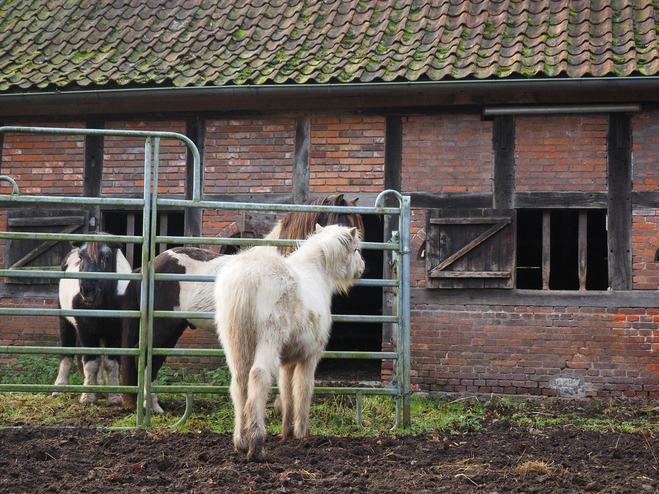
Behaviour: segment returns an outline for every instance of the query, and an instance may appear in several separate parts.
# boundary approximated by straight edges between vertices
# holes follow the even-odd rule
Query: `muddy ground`
[[[650,493],[659,492],[659,441],[655,433],[590,432],[566,425],[539,429],[511,426],[513,422],[500,416],[495,419],[486,419],[479,431],[450,435],[434,432],[401,436],[387,434],[365,437],[314,437],[292,442],[282,442],[275,436],[268,437],[266,446],[269,458],[266,463],[247,463],[243,455],[233,451],[231,436],[202,430],[196,433],[106,432],[78,426],[68,428],[36,427],[32,425],[0,431],[0,492],[22,493],[49,492],[160,492],[295,493],[300,492],[455,493],[480,492],[569,493],[592,492]],[[576,413],[577,406],[563,401],[559,413]],[[545,406],[542,413],[555,413]],[[588,413],[578,406],[579,413]]]

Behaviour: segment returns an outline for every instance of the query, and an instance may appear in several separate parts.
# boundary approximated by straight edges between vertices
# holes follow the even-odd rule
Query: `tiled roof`
[[[0,91],[19,90],[77,85],[90,88],[107,85],[163,85],[186,86],[219,85],[437,80],[473,78],[655,75],[659,69],[658,33],[659,0],[216,0],[0,0]]]

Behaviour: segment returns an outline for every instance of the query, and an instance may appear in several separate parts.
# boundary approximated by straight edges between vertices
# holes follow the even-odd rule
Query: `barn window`
[[[517,288],[524,289],[567,290],[605,290],[609,287],[606,214],[606,210],[584,210],[567,209],[563,210],[518,210],[517,247]]]
[[[102,214],[102,230],[108,233],[118,235],[126,235],[133,236],[142,234],[143,222],[143,216],[141,211],[104,211]],[[163,236],[184,236],[184,213],[177,211],[159,211],[156,224],[156,234]],[[141,249],[139,244],[126,243],[125,248],[125,254],[127,259],[133,268],[141,267]],[[158,244],[156,251],[157,255],[167,249],[181,245],[178,244]]]
[[[427,287],[432,288],[489,288],[545,290],[605,290],[609,288],[608,271],[607,210],[497,210],[493,209],[471,210],[445,210],[428,210],[427,219],[426,257]]]
[[[491,209],[461,210],[440,209],[428,211],[427,218],[426,258],[427,284],[428,288],[501,288],[510,289],[515,287],[515,236],[516,212],[512,210],[495,210]]]

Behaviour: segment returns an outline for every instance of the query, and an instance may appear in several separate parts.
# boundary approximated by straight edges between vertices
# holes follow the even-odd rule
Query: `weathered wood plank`
[[[513,205],[515,188],[515,116],[506,116],[504,117],[495,117],[493,124],[493,151],[494,159],[493,182],[493,208],[498,209],[512,209]]]
[[[442,193],[420,192],[410,192],[412,209],[482,209],[491,208],[492,204],[492,194],[488,193]]]
[[[425,305],[438,306],[454,305],[515,306],[538,307],[624,307],[659,308],[659,290],[581,291],[552,290],[548,291],[536,290],[460,289],[429,290],[425,288],[411,288],[411,303],[413,308]]]
[[[542,290],[549,290],[550,275],[551,239],[551,215],[550,211],[543,211],[542,223]]]
[[[201,160],[199,174],[200,185],[203,197],[204,175],[205,138],[206,128],[206,123],[205,119],[196,119],[194,120],[188,120],[186,124],[186,135],[195,144],[199,151]],[[199,208],[186,208],[184,211],[184,236],[202,236],[202,219],[203,211]],[[194,173],[194,157],[190,149],[187,149],[186,160],[185,199],[189,200],[193,199]]]
[[[104,140],[104,136],[85,136],[85,143],[84,167],[83,182],[83,195],[86,197],[100,197],[102,188],[103,168]],[[101,218],[100,205],[85,205],[84,208],[89,217],[89,224],[85,226],[84,231],[98,231],[100,228]],[[103,121],[91,121],[87,123],[87,128],[94,129],[104,129],[105,125]]]
[[[608,214],[609,276],[612,289],[617,290],[632,290],[632,216],[631,193],[632,188],[631,163],[631,119],[628,114],[620,113],[610,113],[609,117],[607,137],[608,163]]]
[[[307,200],[309,192],[310,164],[311,119],[307,117],[298,117],[296,124],[296,130],[294,156],[293,183],[293,200],[295,204],[300,204]]]
[[[587,229],[588,228],[587,215],[587,211],[579,211],[578,228],[578,273],[580,290],[586,290],[587,272],[587,250],[588,246]]]
[[[516,192],[514,195],[514,207],[517,209],[603,209],[607,207],[607,192]]]

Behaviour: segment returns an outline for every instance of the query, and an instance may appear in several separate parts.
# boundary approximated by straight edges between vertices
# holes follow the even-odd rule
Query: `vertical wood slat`
[[[298,117],[296,124],[296,128],[293,177],[293,200],[295,204],[301,204],[307,200],[309,192],[310,170],[310,145],[311,123],[310,118],[306,117]]]
[[[608,212],[609,282],[612,289],[617,290],[631,290],[633,277],[631,252],[632,248],[632,213],[631,194],[632,186],[631,163],[632,138],[631,119],[630,114],[620,113],[610,113],[608,122],[607,143],[608,165],[607,169],[608,195]]]
[[[402,145],[403,125],[402,118],[398,116],[387,116],[385,120],[384,180],[384,188],[401,191]],[[393,289],[387,287],[383,291],[383,315],[391,315],[395,314],[396,298]],[[383,240],[387,241],[391,238],[393,231],[398,230],[398,217],[384,216],[383,233]],[[391,251],[385,251],[383,258],[383,278],[388,279],[394,277],[391,264],[392,256]],[[395,325],[386,322],[383,326],[383,343],[392,343],[396,330]],[[392,206],[399,206],[393,203],[394,199],[389,197],[387,205]]]
[[[506,116],[504,117],[495,117],[493,128],[493,155],[494,159],[493,180],[493,209],[513,209],[515,186],[515,116]]]
[[[126,235],[131,236],[136,235],[136,217],[135,213],[128,212],[126,216],[127,220]],[[135,243],[126,243],[126,258],[131,266],[134,267],[135,251]]]
[[[201,161],[199,173],[200,177],[201,195],[203,200],[205,142],[206,132],[206,121],[202,119],[186,122],[186,136],[191,139],[198,149]],[[184,236],[200,237],[202,232],[202,221],[203,211],[199,208],[185,208],[184,213]],[[186,156],[186,170],[185,193],[185,199],[189,200],[193,199],[194,168],[194,158],[192,153],[188,148]],[[144,221],[149,221],[145,217]]]
[[[579,290],[584,291],[586,290],[587,273],[587,249],[588,247],[587,242],[587,211],[580,211],[578,219],[578,268]]]
[[[548,210],[544,210],[542,217],[542,290],[549,290],[550,274],[551,239],[551,212]]]
[[[104,136],[85,136],[85,143],[84,167],[83,178],[83,195],[86,197],[100,197],[102,189],[103,166]],[[99,231],[100,225],[100,217],[101,213],[99,205],[87,205],[83,207],[89,216],[87,225],[85,225],[84,230],[94,232]],[[104,129],[104,122],[93,121],[95,122],[88,122],[87,127],[91,129]]]
[[[159,236],[168,236],[168,213],[160,213],[159,222]],[[160,243],[158,246],[158,255],[168,249],[168,244]]]

